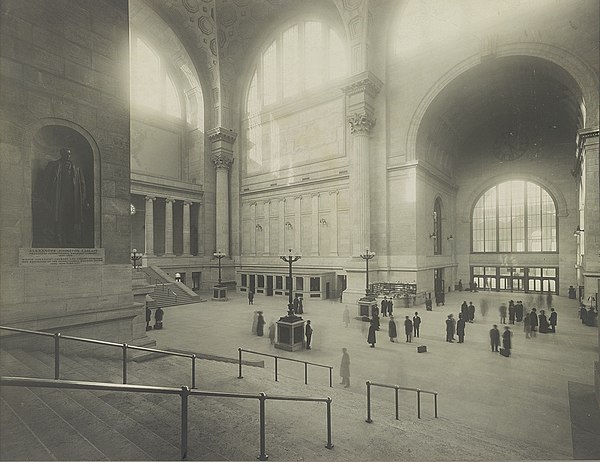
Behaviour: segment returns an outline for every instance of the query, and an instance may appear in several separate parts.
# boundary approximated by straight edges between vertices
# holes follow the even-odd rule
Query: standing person
[[[350,385],[350,358],[346,348],[342,348],[342,357],[340,367],[340,375],[342,378],[341,384],[347,389]]]
[[[248,303],[249,305],[253,305],[254,295],[254,293],[252,289],[250,289],[248,293]]]
[[[524,331],[526,336],[526,338],[531,338],[531,332],[530,317],[529,313],[526,312],[524,315],[523,320]]]
[[[463,301],[463,302],[461,306],[460,312],[466,320],[468,317],[469,309],[466,301]]]
[[[498,350],[500,339],[500,333],[498,329],[496,324],[494,324],[492,329],[489,331],[491,347],[492,352],[497,352],[500,350]]]
[[[395,321],[393,315],[390,315],[388,330],[388,334],[391,342],[395,342],[395,340],[397,337],[397,330]]]
[[[503,303],[502,303],[499,308],[500,318],[500,323],[502,324],[506,324],[506,313],[507,309],[505,304]]]
[[[159,306],[155,311],[155,322],[154,329],[162,329],[163,327],[163,319],[164,313],[163,309]]]
[[[468,317],[465,319],[464,320],[469,322],[472,323],[474,322],[475,316],[475,308],[472,302],[470,300],[468,308]]]
[[[294,314],[299,314],[299,305],[298,294],[295,294],[293,301],[293,310]]]
[[[147,304],[146,307],[146,331],[148,331],[152,329],[152,328],[150,325],[152,314],[151,310]]]
[[[257,322],[257,336],[263,336],[264,330],[265,321],[263,316],[262,311],[258,311]]]
[[[487,298],[483,298],[480,302],[480,310],[482,317],[486,317],[489,307]]]
[[[548,333],[549,329],[549,324],[547,318],[545,314],[545,310],[541,310],[539,316],[538,315],[539,321],[539,332],[542,333]]]
[[[454,332],[454,324],[452,318],[452,314],[449,314],[446,321],[446,341],[451,343],[453,342]]]
[[[377,325],[379,320],[375,321],[375,316],[371,319],[368,333],[367,342],[371,345],[371,349],[375,347],[376,339],[376,323],[377,321]]]
[[[299,314],[303,314],[303,297],[299,297],[298,300],[298,312]]]
[[[271,322],[268,329],[270,342],[271,346],[272,345],[275,343],[276,327],[274,322]]]
[[[376,331],[380,330],[380,320],[379,316],[377,312],[376,311],[373,315],[372,322],[374,323]]]
[[[311,321],[307,320],[305,331],[306,339],[306,349],[311,349],[310,343],[311,343],[312,336],[313,332],[313,329],[311,325]]]
[[[421,321],[421,319],[418,314],[418,312],[415,312],[415,316],[413,317],[413,321],[414,337],[418,338],[419,337],[419,333]]]
[[[413,324],[409,317],[410,316],[406,316],[404,321],[406,338],[406,342],[411,343],[412,341],[413,328]]]
[[[516,305],[515,306],[515,312],[516,320],[517,322],[521,322],[523,319],[523,311],[524,309],[522,301],[517,301]]]
[[[536,337],[536,333],[538,324],[538,318],[536,310],[536,308],[532,308],[532,309],[529,315],[530,325],[531,335],[532,337]]]
[[[458,343],[464,343],[465,329],[466,322],[461,313],[460,312],[459,317],[457,324],[457,327]]]
[[[508,308],[509,320],[509,324],[514,324],[515,322],[515,308],[514,301],[510,299]]]
[[[455,319],[452,313],[450,316],[452,323],[452,338],[453,342],[455,340],[454,336],[456,332],[456,327],[457,323],[456,318]]]
[[[550,308],[551,313],[550,314],[549,320],[550,326],[550,330],[553,334],[554,333],[556,332],[557,318],[557,313],[556,313],[554,308]]]
[[[343,321],[345,325],[346,329],[347,328],[350,322],[350,315],[348,307],[346,306],[343,313]]]
[[[510,356],[511,348],[511,339],[512,333],[510,330],[509,326],[505,326],[504,331],[502,335],[502,345],[504,352],[504,356]]]
[[[393,300],[390,298],[388,302],[388,315],[391,316],[392,316],[393,310]]]
[[[381,309],[380,311],[382,316],[387,316],[387,311],[388,303],[387,298],[388,297],[384,296],[384,299],[381,300]]]

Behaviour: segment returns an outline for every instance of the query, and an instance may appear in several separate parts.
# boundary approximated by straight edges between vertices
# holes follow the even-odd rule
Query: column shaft
[[[216,248],[227,254],[229,253],[229,210],[228,177],[228,169],[221,166],[217,166],[216,173]]]
[[[155,197],[147,196],[145,198],[145,255],[150,256],[154,255],[154,211],[153,209],[154,205]]]
[[[338,255],[338,201],[339,192],[335,191],[331,193],[331,211],[329,227],[330,237],[330,253],[333,257]]]
[[[352,255],[357,256],[366,249],[370,247],[370,193],[369,170],[369,143],[368,134],[364,132],[359,132],[354,135],[351,157],[352,171],[350,177],[350,184],[352,207]]]
[[[167,198],[165,201],[165,255],[173,255],[173,207],[174,199]]]
[[[270,227],[271,229],[270,222],[271,222],[270,217],[270,208],[271,202],[267,200],[264,205],[265,220],[264,233],[264,255],[270,255]]]
[[[191,202],[184,201],[183,206],[183,255],[191,255],[190,248],[190,210]]]
[[[311,226],[312,236],[311,255],[319,255],[319,195],[315,193],[312,197],[311,210]]]

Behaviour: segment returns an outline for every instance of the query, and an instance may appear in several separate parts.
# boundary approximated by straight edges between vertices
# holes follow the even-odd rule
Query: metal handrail
[[[135,350],[151,352],[173,356],[186,357],[190,358],[192,362],[191,367],[191,388],[196,389],[196,362],[197,356],[194,354],[188,354],[132,345],[125,343],[119,343],[94,339],[63,335],[59,332],[55,333],[51,333],[4,326],[0,326],[0,330],[5,330],[44,336],[54,337],[54,347],[55,371],[54,379],[60,380],[60,339],[77,341],[87,343],[118,347],[122,349],[122,370],[123,384],[127,384],[127,372],[128,350]]]
[[[399,420],[399,403],[398,392],[399,390],[414,391],[417,393],[417,413],[419,420],[421,417],[421,393],[433,394],[434,399],[435,418],[438,418],[438,406],[437,401],[438,393],[436,392],[424,390],[417,388],[407,387],[403,387],[396,385],[383,384],[366,381],[367,393],[367,416],[366,423],[372,423],[371,414],[371,386],[378,386],[378,387],[395,389],[395,402],[396,420]]]
[[[187,459],[188,441],[188,396],[204,396],[245,399],[259,399],[259,436],[260,452],[258,459],[262,461],[268,460],[265,441],[266,413],[265,400],[320,402],[325,402],[327,406],[327,443],[325,447],[331,450],[334,446],[331,441],[331,409],[332,397],[322,398],[287,396],[268,396],[264,391],[257,395],[244,393],[234,393],[192,390],[185,386],[180,388],[118,384],[99,382],[69,381],[55,381],[48,379],[21,377],[4,377],[0,378],[0,386],[42,387],[125,392],[151,393],[177,395],[181,396],[181,438],[180,455],[182,460]]]
[[[329,370],[329,386],[333,388],[332,379],[332,366],[324,365],[316,363],[289,358],[279,356],[265,353],[258,352],[241,348],[238,348],[239,379],[243,378],[242,371],[242,352],[245,352],[274,358],[274,363],[275,381],[278,381],[278,359],[286,360],[287,361],[303,363],[304,365],[304,376],[305,384],[307,384],[308,365],[311,365],[319,367],[328,368]]]

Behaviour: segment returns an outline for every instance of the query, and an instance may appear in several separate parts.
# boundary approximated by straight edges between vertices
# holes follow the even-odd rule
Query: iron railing
[[[47,379],[20,377],[0,377],[0,385],[5,386],[37,387],[92,390],[147,393],[179,395],[181,399],[181,419],[180,452],[181,460],[186,460],[188,450],[188,396],[204,396],[245,399],[255,399],[259,401],[259,436],[260,452],[258,459],[264,461],[269,459],[266,450],[265,434],[266,420],[266,400],[317,402],[325,402],[327,406],[327,443],[325,447],[329,449],[333,448],[331,437],[331,397],[323,398],[284,396],[269,396],[265,393],[253,394],[232,393],[192,390],[185,386],[179,388],[118,384],[95,382],[69,381],[54,381]]]
[[[396,420],[399,420],[399,396],[398,394],[399,390],[414,391],[417,393],[417,415],[420,420],[421,416],[421,393],[433,394],[434,399],[435,418],[438,418],[438,406],[437,401],[438,393],[430,391],[422,390],[418,388],[405,387],[401,387],[397,385],[393,385],[374,383],[370,381],[366,381],[367,393],[367,416],[366,423],[372,423],[371,414],[371,386],[375,386],[385,388],[390,388],[395,390],[395,406]]]
[[[63,335],[59,332],[55,333],[44,332],[4,326],[0,326],[0,330],[4,330],[24,333],[54,338],[54,379],[60,380],[60,340],[62,339],[102,345],[118,347],[122,349],[122,376],[123,384],[127,384],[127,374],[128,350],[135,350],[156,353],[173,356],[187,357],[191,359],[191,388],[196,389],[196,360],[197,358],[195,354],[187,354],[145,347],[130,345],[126,343],[120,343]]]
[[[274,358],[274,365],[275,381],[278,381],[278,361],[279,359],[287,361],[303,363],[304,365],[304,381],[307,385],[308,369],[308,365],[326,368],[330,369],[329,370],[329,386],[333,388],[332,377],[332,366],[325,365],[283,357],[275,355],[264,353],[254,351],[240,348],[238,348],[239,358],[238,357],[239,371],[239,379],[243,378],[242,371],[242,352],[265,356]]]

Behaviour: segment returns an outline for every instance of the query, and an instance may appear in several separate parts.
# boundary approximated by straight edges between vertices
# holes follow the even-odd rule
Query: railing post
[[[128,345],[125,343],[123,343],[122,350],[122,366],[123,384],[127,384],[127,353]]]
[[[435,418],[438,418],[438,408],[437,397],[437,393],[434,393],[434,404],[435,414]]]
[[[395,385],[395,406],[396,420],[399,420],[399,386],[397,385]]]
[[[191,388],[194,389],[196,388],[196,355],[194,354],[193,353],[191,358],[192,360],[192,364],[191,368],[192,368],[191,372],[192,378],[192,383]]]
[[[332,378],[332,369],[334,368],[330,367],[329,370],[329,377],[330,387],[333,387]]]
[[[58,380],[60,377],[60,346],[59,341],[61,336],[60,332],[58,332],[54,334],[54,351],[55,373],[55,380]]]
[[[417,403],[418,417],[420,420],[421,416],[421,406],[420,393],[421,393],[420,389],[417,389]]]
[[[308,365],[306,361],[304,364],[304,367],[305,365],[304,372],[305,384],[307,384],[307,375]]]
[[[265,401],[267,397],[265,393],[262,391],[259,395],[260,411],[260,453],[258,457],[259,460],[264,461],[268,460],[268,456],[265,450]]]
[[[367,417],[366,422],[368,423],[372,423],[371,414],[371,405],[370,394],[371,382],[367,380],[366,384],[367,388]]]
[[[239,372],[238,379],[239,379],[243,378],[242,371],[242,348],[238,348],[239,368]]]
[[[327,409],[327,444],[325,447],[328,449],[332,449],[334,445],[332,444],[331,439],[331,407],[332,398],[331,397],[327,397],[327,403],[326,401]]]
[[[181,397],[181,446],[180,450],[181,460],[185,460],[187,457],[188,426],[188,397],[190,393],[189,389],[186,385],[181,387],[182,390],[180,395]]]
[[[275,365],[275,381],[278,381],[278,359],[276,355],[274,358],[275,362],[274,367]]]

